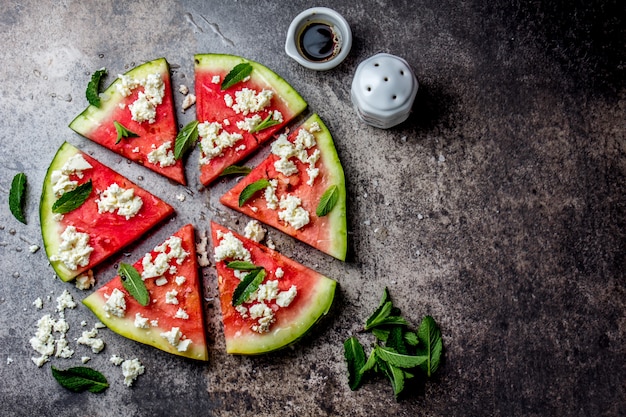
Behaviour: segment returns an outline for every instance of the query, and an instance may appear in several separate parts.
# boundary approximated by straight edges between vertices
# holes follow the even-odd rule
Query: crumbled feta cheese
[[[212,83],[217,84],[219,84],[221,80],[221,79],[219,75],[214,75],[212,78]]]
[[[40,367],[49,360],[49,357],[55,353],[55,341],[52,334],[53,328],[56,322],[48,313],[38,320],[37,325],[37,330],[34,337],[29,340],[32,348],[42,356],[35,358],[36,357],[31,358],[36,365]]]
[[[177,298],[178,292],[177,290],[173,290],[166,292],[165,299],[165,303],[168,304],[172,304],[176,305],[180,303],[179,302]]]
[[[42,309],[43,307],[43,302],[41,298],[42,297],[38,297],[32,304],[38,309]]]
[[[279,219],[284,221],[290,225],[296,230],[301,228],[310,222],[308,211],[301,207],[301,201],[298,197],[288,194],[281,197],[279,204],[281,211],[278,212]]]
[[[244,231],[244,237],[248,238],[257,242],[261,242],[265,237],[266,231],[257,220],[250,220],[246,225]]]
[[[134,325],[137,329],[138,328],[146,329],[150,327],[148,322],[149,322],[148,318],[142,316],[138,311],[135,315]]]
[[[86,356],[82,356],[84,357],[81,357],[81,363],[85,364],[90,361],[91,358]]]
[[[67,226],[63,233],[60,235],[61,241],[57,254],[53,254],[50,258],[51,261],[62,261],[66,267],[71,270],[76,270],[79,266],[83,267],[88,265],[91,252],[95,249],[87,244],[90,238],[87,233],[78,232],[74,226]]]
[[[230,133],[223,129],[222,125],[217,122],[203,122],[198,125],[198,134],[200,138],[200,145],[201,151],[200,160],[200,164],[206,164],[213,158],[222,154],[225,149],[232,147],[244,137],[239,133]]]
[[[312,186],[315,179],[319,174],[319,170],[315,166],[321,155],[319,149],[315,149],[310,156],[307,151],[317,145],[316,140],[314,135],[308,130],[301,128],[298,133],[293,143],[288,140],[286,135],[282,135],[271,145],[271,152],[280,158],[274,164],[275,169],[287,176],[293,175],[299,172],[297,167],[291,158],[296,158],[305,164],[309,165],[307,172],[309,176],[308,185]]]
[[[246,118],[243,120],[236,122],[237,127],[242,130],[244,130],[250,132],[254,130],[262,121],[262,119],[260,115],[256,114],[251,117]]]
[[[9,365],[13,363],[13,359],[11,357],[7,357],[6,364]]]
[[[34,254],[35,253],[41,248],[37,245],[30,245],[29,248],[29,252]]]
[[[99,321],[94,324],[94,328],[99,329],[106,328],[106,325],[105,325]]]
[[[129,387],[131,386],[138,376],[143,374],[145,372],[145,368],[137,358],[125,360],[121,363],[122,372],[124,377],[124,384]]]
[[[189,315],[188,314],[183,308],[179,308],[176,313],[175,316],[175,318],[180,318],[185,320],[189,319]]]
[[[174,154],[172,150],[172,141],[167,141],[158,147],[149,152],[147,156],[149,162],[153,164],[157,164],[161,167],[166,167],[174,165],[176,162]]]
[[[184,284],[186,280],[186,277],[184,276],[177,276],[175,279],[175,283],[180,286]]]
[[[182,103],[182,109],[183,113],[192,106],[196,103],[196,96],[192,94],[188,94],[184,99]]]
[[[224,100],[227,107],[232,108],[234,101],[231,95],[230,94],[226,94],[224,97]]]
[[[276,304],[280,307],[288,307],[296,296],[297,294],[297,289],[295,285],[292,285],[289,290],[285,291],[281,291],[277,296],[276,300]]]
[[[189,93],[189,89],[186,85],[182,84],[179,87],[179,92],[184,95],[187,95]]]
[[[168,282],[167,278],[163,277],[162,277],[155,279],[155,284],[158,286],[162,286],[167,284]]]
[[[141,274],[143,280],[150,278],[158,277],[164,274],[168,270],[170,266],[169,261],[167,254],[163,253],[159,253],[153,261],[152,253],[147,253],[142,260],[143,270]]]
[[[184,202],[186,198],[185,194],[181,194],[183,193],[176,195],[176,199],[181,202]]]
[[[265,189],[264,194],[264,199],[265,197],[267,207],[272,210],[276,210],[278,206],[278,199],[276,195],[276,190],[279,182],[275,179],[269,181],[270,185]]]
[[[67,359],[72,357],[74,353],[74,350],[69,347],[67,340],[65,336],[61,336],[56,342],[56,348],[55,357],[59,357],[62,358]]]
[[[124,361],[124,359],[123,358],[115,354],[110,357],[109,361],[113,364],[117,366],[120,366]]]
[[[275,320],[274,313],[272,309],[262,302],[257,304],[252,305],[248,310],[251,318],[256,319],[258,324],[252,326],[252,330],[259,333],[263,333],[268,332],[271,325]]]
[[[280,279],[281,278],[284,276],[284,270],[280,267],[278,267],[275,272],[275,276]]]
[[[138,93],[138,98],[131,104],[128,107],[131,112],[132,119],[140,123],[147,121],[154,124],[156,117],[156,107],[161,104],[165,93],[165,85],[160,74],[150,74],[144,79],[135,79],[126,75],[119,75],[117,87],[118,92],[125,97],[131,96],[133,90],[141,86],[144,90]]]
[[[172,346],[177,348],[177,350],[182,352],[186,351],[191,343],[191,339],[184,339],[184,335],[181,332],[179,327],[172,327],[170,331],[159,334],[169,342]]]
[[[106,313],[114,315],[121,318],[125,316],[126,308],[125,297],[124,293],[117,288],[115,288],[109,296],[107,300],[104,305],[104,309]]]
[[[228,95],[229,99],[225,98],[225,104],[234,110],[238,114],[243,114],[244,116],[250,113],[259,112],[269,105],[273,96],[273,91],[265,89],[257,93],[254,89],[244,88],[236,92],[235,93],[235,102],[232,101],[232,96]]]
[[[63,313],[65,309],[73,309],[77,306],[72,296],[66,288],[60,296],[56,298],[57,303],[56,312]]]
[[[150,325],[153,327],[157,327],[159,326],[158,319],[154,319],[150,321]]]
[[[313,133],[321,131],[321,130],[320,126],[318,122],[314,122],[310,124],[308,131],[311,133]]]
[[[138,153],[140,152],[140,148],[138,146],[132,149],[133,154],[134,153]]]
[[[83,290],[87,290],[91,288],[95,285],[95,280],[94,275],[92,270],[89,270],[75,278],[75,285],[77,289]]]
[[[243,246],[243,242],[235,237],[231,232],[222,235],[219,245],[214,248],[214,259],[217,261],[221,261],[225,259],[231,259],[251,262],[251,257],[250,252]]]
[[[248,308],[243,305],[239,305],[235,307],[236,311],[238,311],[242,318],[244,318],[244,319],[248,317]]]
[[[98,332],[97,328],[94,327],[91,331],[83,331],[81,337],[77,339],[77,343],[90,347],[93,353],[98,353],[104,349],[104,343],[102,339],[97,338]]]
[[[134,195],[135,190],[132,188],[125,189],[120,187],[117,183],[112,183],[106,190],[101,193],[99,199],[96,200],[99,213],[114,213],[117,209],[117,214],[126,218],[127,220],[136,215],[143,205],[142,199],[138,196]]]
[[[77,187],[77,181],[71,180],[70,175],[74,174],[81,178],[83,177],[82,171],[93,168],[83,157],[82,154],[78,153],[69,158],[65,163],[60,170],[54,170],[51,174],[51,181],[53,192],[58,198],[66,192],[73,190]]]
[[[276,299],[276,298],[279,293],[278,284],[278,280],[268,280],[265,284],[260,284],[256,292],[256,300],[260,302],[269,301]]]

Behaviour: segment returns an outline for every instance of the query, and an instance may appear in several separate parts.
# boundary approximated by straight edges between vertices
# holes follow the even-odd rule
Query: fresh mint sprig
[[[238,83],[244,80],[251,73],[253,68],[250,63],[245,62],[237,65],[227,74],[223,81],[221,85],[221,90],[225,90]]]
[[[150,301],[150,295],[140,274],[132,265],[125,263],[120,263],[118,270],[118,273],[122,281],[123,286],[130,294],[134,298],[143,306],[147,306]]]
[[[139,137],[139,135],[131,131],[125,127],[120,123],[116,121],[114,121],[114,126],[116,130],[117,136],[115,144],[119,144],[121,142],[122,138],[128,138]]]
[[[92,75],[87,87],[86,92],[86,97],[89,103],[94,106],[99,108],[101,104],[101,100],[99,95],[100,85],[102,77],[106,74],[106,68],[101,68],[103,69],[96,70]]]
[[[81,392],[87,390],[93,393],[99,393],[107,389],[109,386],[105,376],[99,372],[88,367],[74,367],[63,370],[55,368],[53,365],[51,369],[54,378],[60,385],[69,390],[75,392]]]
[[[26,195],[26,175],[23,173],[19,173],[14,176],[12,181],[10,190],[9,195],[9,207],[11,212],[15,217],[16,219],[25,224],[26,224],[26,219],[24,213],[24,206]]]

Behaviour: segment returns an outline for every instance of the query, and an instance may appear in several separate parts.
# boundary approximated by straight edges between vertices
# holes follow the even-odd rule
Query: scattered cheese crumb
[[[192,106],[196,103],[196,96],[192,94],[188,94],[183,101],[182,106],[182,111],[183,113]]]
[[[42,297],[38,297],[32,304],[38,309],[42,309],[43,307],[43,302],[41,298]]]
[[[29,248],[29,252],[31,253],[35,253],[41,248],[37,245],[30,245]]]
[[[265,237],[266,231],[260,224],[257,220],[250,220],[246,225],[244,231],[244,237],[248,238],[257,242],[261,242]]]
[[[122,370],[124,378],[124,384],[129,387],[131,386],[138,376],[143,374],[145,372],[145,368],[137,358],[124,360],[121,364]]]
[[[189,89],[186,85],[182,84],[179,87],[179,92],[184,95],[187,95],[189,93]]]
[[[115,354],[110,357],[109,361],[113,364],[117,366],[120,366],[124,361],[124,359],[123,358]]]
[[[75,278],[75,285],[77,289],[83,290],[87,290],[91,288],[95,285],[95,280],[94,275],[92,270],[89,270]]]

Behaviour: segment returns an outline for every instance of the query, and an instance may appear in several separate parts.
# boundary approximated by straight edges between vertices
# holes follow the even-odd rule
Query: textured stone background
[[[0,258],[4,271],[0,284],[0,415],[47,415],[384,416],[626,416],[626,323],[625,236],[626,111],[624,6],[618,1],[529,2],[507,1],[436,1],[292,2],[284,4],[261,1],[29,1],[0,3],[2,153],[0,157]],[[258,358],[225,355],[214,268],[203,269],[210,356],[208,364],[182,360],[102,330],[107,348],[88,363],[107,375],[112,386],[102,395],[68,393],[54,382],[47,363],[41,370],[33,365],[28,341],[41,314],[54,311],[54,300],[37,311],[31,304],[36,297],[57,296],[66,288],[80,301],[86,294],[54,278],[43,251],[29,254],[28,245],[41,242],[37,204],[47,166],[63,140],[77,145],[177,207],[177,216],[125,251],[134,260],[186,223],[195,224],[199,238],[212,218],[241,231],[247,219],[222,207],[217,200],[235,181],[223,180],[204,190],[197,185],[197,149],[187,161],[188,188],[173,184],[72,133],[66,125],[85,107],[84,89],[93,70],[108,67],[110,83],[115,75],[145,61],[164,56],[172,66],[173,84],[193,85],[193,54],[201,52],[232,53],[266,64],[292,84],[331,128],[345,170],[348,188],[350,256],[343,264],[272,230],[270,234],[280,251],[336,279],[341,286],[332,314],[308,336],[290,349]],[[377,304],[385,285],[408,319],[417,324],[426,313],[432,315],[442,327],[446,359],[435,380],[412,385],[407,396],[397,403],[386,380],[373,380],[354,393],[348,389],[341,342],[356,332]],[[421,85],[410,121],[384,132],[357,121],[349,99],[350,82],[357,64],[378,51],[404,56],[415,70]],[[291,19],[303,9],[326,4],[346,16],[356,38],[349,58],[335,70],[319,73],[301,67],[284,55],[284,37]],[[6,202],[12,176],[19,171],[28,174],[28,226],[12,218]],[[111,354],[139,358],[147,369],[130,390],[123,386],[121,372],[107,362]],[[96,320],[84,306],[68,312],[71,339],[80,336],[82,320]],[[100,284],[115,276],[114,265],[127,257],[122,253],[94,271]],[[52,359],[53,366],[78,365],[86,347],[77,347],[71,360]],[[193,111],[178,115],[181,126],[195,116]],[[266,147],[250,160],[251,165],[267,154]],[[181,204],[174,197],[183,191],[190,197]]]

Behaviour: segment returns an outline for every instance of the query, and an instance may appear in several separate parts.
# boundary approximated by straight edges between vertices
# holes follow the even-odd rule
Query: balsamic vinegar
[[[299,39],[299,47],[305,57],[311,61],[316,61],[318,62],[327,60],[333,57],[338,47],[334,30],[330,25],[323,23],[312,23],[304,28]]]

